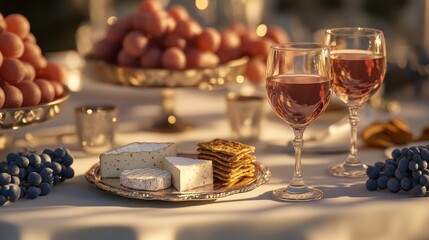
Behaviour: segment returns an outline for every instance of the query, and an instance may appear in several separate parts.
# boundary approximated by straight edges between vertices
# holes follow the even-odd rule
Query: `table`
[[[71,149],[75,157],[75,177],[55,187],[49,195],[32,200],[23,199],[0,208],[0,240],[17,239],[29,240],[114,239],[130,240],[139,239],[422,239],[429,238],[427,227],[429,207],[427,198],[415,198],[412,193],[402,192],[394,195],[386,191],[369,192],[365,188],[365,179],[346,179],[330,176],[327,170],[329,166],[343,161],[348,153],[320,154],[303,152],[303,171],[306,182],[323,190],[324,198],[320,201],[301,203],[276,202],[271,196],[271,191],[287,184],[293,173],[293,155],[284,151],[282,147],[273,148],[274,143],[285,143],[293,137],[289,128],[276,117],[267,106],[260,142],[255,143],[257,159],[271,170],[272,176],[269,182],[252,191],[208,202],[168,202],[135,200],[112,195],[97,189],[86,181],[83,175],[98,160],[98,156],[83,154],[73,141],[62,144]],[[225,114],[224,91],[207,92],[195,90],[181,90],[177,92],[176,110],[182,117],[196,124],[196,128],[182,133],[154,133],[145,130],[145,126],[158,114],[160,98],[157,91],[139,89],[121,88],[86,81],[83,90],[73,93],[59,117],[52,122],[8,132],[19,138],[30,132],[44,140],[44,135],[63,133],[67,135],[74,132],[74,122],[73,109],[78,105],[90,103],[113,103],[119,107],[119,122],[118,145],[139,141],[173,141],[177,143],[179,152],[194,152],[197,142],[229,137],[229,131]],[[410,122],[414,133],[418,133],[424,124],[428,125],[427,114],[429,107],[425,101],[408,100],[402,103],[402,110],[399,116]],[[361,148],[359,155],[363,162],[369,164],[386,159],[383,150],[377,149]],[[322,116],[307,133],[326,128],[327,124],[343,116],[345,112]],[[36,147],[42,149],[47,146],[56,147],[59,143],[54,139]],[[385,113],[374,112],[372,116],[380,119],[393,117]]]

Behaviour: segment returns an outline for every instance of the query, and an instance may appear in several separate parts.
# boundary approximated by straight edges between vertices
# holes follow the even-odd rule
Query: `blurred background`
[[[261,24],[274,24],[282,26],[287,32],[293,41],[319,41],[325,28],[348,26],[363,26],[377,28],[383,30],[386,38],[388,53],[388,70],[385,81],[385,87],[384,96],[390,98],[420,98],[429,99],[429,0],[363,0],[359,1],[349,0],[302,0],[298,1],[288,0],[161,0],[165,6],[177,3],[185,5],[193,17],[200,21],[203,25],[221,28],[237,21],[257,27]],[[31,30],[34,34],[43,52],[47,54],[73,50],[82,56],[89,51],[93,43],[104,35],[107,22],[113,15],[119,18],[136,11],[139,0],[40,0],[36,1],[20,0],[9,1],[0,1],[1,14],[6,15],[13,13],[20,13],[26,16],[31,24]]]

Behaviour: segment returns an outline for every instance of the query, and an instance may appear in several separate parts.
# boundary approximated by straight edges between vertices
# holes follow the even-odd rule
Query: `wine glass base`
[[[296,191],[296,187],[291,190],[290,191],[289,187],[287,187],[283,188],[277,189],[272,192],[273,197],[281,201],[298,202],[303,202],[310,201],[319,200],[323,198],[323,192],[320,190],[315,188],[309,187],[305,187],[300,190],[302,191]]]
[[[165,116],[161,117],[153,122],[149,128],[147,130],[155,132],[182,132],[190,129],[193,128],[193,125],[180,118],[176,115],[171,115],[169,116]]]
[[[334,176],[340,177],[351,178],[366,178],[367,176],[366,174],[367,166],[363,164],[349,164],[343,163],[331,167],[329,168],[329,172]]]

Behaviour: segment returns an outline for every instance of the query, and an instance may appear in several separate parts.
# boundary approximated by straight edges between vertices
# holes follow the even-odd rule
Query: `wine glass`
[[[356,27],[350,27],[348,28],[335,28],[326,30],[324,38],[324,44],[328,46],[330,50],[330,57],[332,61],[334,91],[342,101],[348,105],[349,111],[349,119],[351,130],[351,138],[350,151],[348,156],[344,163],[330,167],[330,173],[335,176],[348,177],[365,177],[367,166],[361,163],[358,158],[357,151],[357,130],[359,119],[358,112],[361,107],[381,86],[383,82],[386,70],[386,53],[384,36],[382,31],[376,29]]]
[[[329,103],[332,95],[332,88],[331,65],[329,57],[329,51],[326,46],[316,43],[287,43],[271,46],[267,62],[266,89],[267,97],[272,108],[278,116],[292,127],[295,136],[293,142],[295,153],[295,162],[294,175],[291,181],[287,187],[278,189],[273,191],[273,196],[279,200],[288,201],[308,201],[321,199],[323,195],[322,191],[311,187],[306,186],[302,178],[301,167],[301,153],[304,142],[303,139],[303,134],[307,126],[313,121],[325,110]]]

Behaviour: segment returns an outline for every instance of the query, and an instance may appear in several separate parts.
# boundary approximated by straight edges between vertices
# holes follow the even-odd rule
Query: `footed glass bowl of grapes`
[[[347,104],[349,111],[349,118],[351,133],[350,152],[345,162],[331,167],[329,170],[332,175],[342,177],[366,177],[366,170],[367,166],[361,163],[358,157],[357,150],[357,135],[359,118],[358,114],[361,107],[366,102],[376,93],[383,83],[386,70],[386,55],[385,40],[382,31],[376,29],[356,27],[336,28],[326,30],[324,38],[324,44],[328,46],[330,50],[330,57],[332,62],[334,91],[341,101]]]
[[[324,194],[320,190],[307,186],[303,180],[301,169],[301,154],[304,143],[303,134],[307,126],[316,119],[327,107],[331,99],[332,91],[331,63],[329,57],[329,51],[327,47],[317,43],[284,43],[286,44],[271,45],[267,63],[266,88],[267,98],[274,112],[293,129],[294,135],[293,143],[295,151],[295,165],[293,178],[287,187],[281,188],[273,191],[274,198],[283,201],[307,201],[318,200],[322,198]]]

